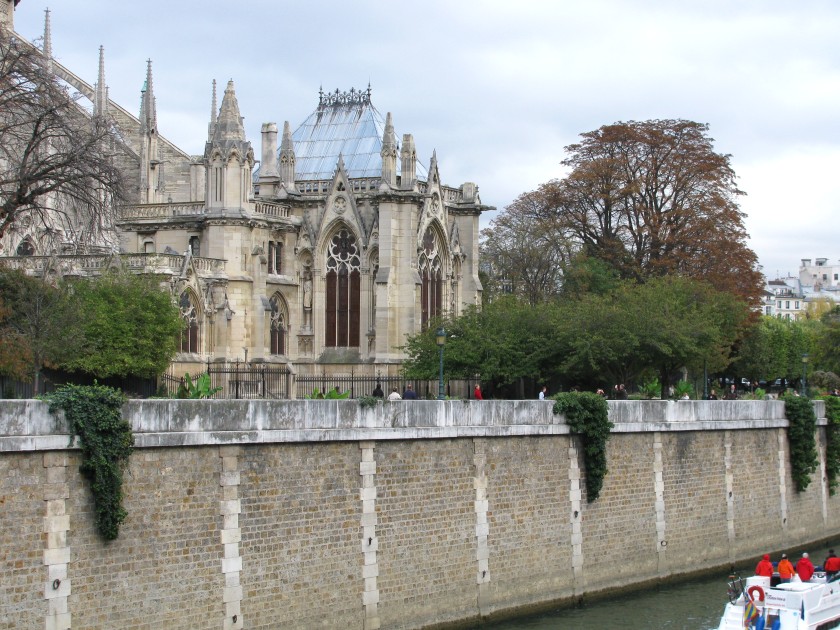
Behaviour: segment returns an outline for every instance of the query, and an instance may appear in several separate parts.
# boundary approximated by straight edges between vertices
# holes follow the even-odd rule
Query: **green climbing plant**
[[[123,474],[133,447],[134,439],[129,422],[121,416],[125,397],[121,391],[96,384],[91,386],[66,385],[44,397],[49,403],[51,412],[63,409],[70,428],[70,446],[77,438],[82,452],[81,472],[89,481],[94,498],[97,530],[105,540],[113,540],[118,537],[120,525],[128,515],[123,507]]]
[[[598,394],[586,392],[569,392],[556,395],[553,410],[554,414],[564,414],[572,433],[580,435],[583,447],[586,478],[587,502],[592,503],[598,498],[606,475],[608,471],[606,446],[613,424],[609,419],[607,401]]]
[[[816,445],[816,417],[811,399],[789,394],[783,397],[786,416],[789,422],[788,437],[792,478],[798,491],[804,491],[810,483],[812,474],[818,469],[818,455]]]
[[[832,396],[824,397],[826,413],[828,423],[826,427],[826,474],[830,495],[835,495],[838,484],[838,477],[840,477],[840,398]]]

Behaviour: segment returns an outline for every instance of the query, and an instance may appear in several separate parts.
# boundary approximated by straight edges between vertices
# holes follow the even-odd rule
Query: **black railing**
[[[210,397],[220,399],[289,399],[291,374],[287,367],[238,363],[223,365],[208,365],[204,372],[189,375],[194,384],[204,374],[209,374],[211,390],[221,386],[221,390]],[[185,379],[166,374],[163,380],[169,395],[176,396],[181,385],[185,385]]]

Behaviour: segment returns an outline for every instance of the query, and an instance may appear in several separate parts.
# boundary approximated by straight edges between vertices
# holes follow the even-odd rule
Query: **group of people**
[[[401,395],[397,387],[394,387],[387,397],[388,401],[403,400],[414,400],[418,399],[418,396],[411,383],[408,383]],[[376,385],[371,395],[378,398],[384,398],[384,394],[380,382],[377,381]],[[480,385],[476,383],[473,393],[474,398],[477,400],[483,400],[483,396],[481,390]]]
[[[807,552],[803,552],[801,558],[793,565],[786,554],[782,554],[778,564],[774,567],[769,554],[765,554],[756,566],[755,575],[773,578],[774,573],[778,573],[781,583],[789,582],[796,574],[803,583],[809,581],[815,572],[815,568]],[[826,574],[828,580],[833,579],[840,571],[840,559],[835,554],[834,549],[830,549],[828,555],[823,563],[822,569]]]

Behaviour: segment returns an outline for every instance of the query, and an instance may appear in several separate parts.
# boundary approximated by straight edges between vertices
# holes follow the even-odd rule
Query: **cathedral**
[[[51,267],[66,275],[93,276],[114,265],[159,277],[181,309],[184,326],[172,373],[197,372],[209,363],[251,362],[288,365],[298,372],[397,373],[407,336],[423,331],[435,318],[459,315],[466,306],[480,304],[482,288],[479,278],[479,216],[490,207],[482,205],[476,184],[444,185],[434,152],[426,166],[418,159],[412,134],[397,135],[393,114],[382,116],[373,104],[371,88],[316,93],[311,115],[299,124],[267,122],[262,125],[258,156],[246,135],[233,81],[209,91],[210,113],[206,138],[195,138],[203,153],[194,155],[168,141],[157,123],[155,94],[151,60],[147,65],[137,114],[109,99],[106,80],[104,51],[100,48],[97,81],[92,85],[52,58],[50,16],[47,11],[42,49],[57,77],[88,100],[90,116],[107,116],[119,130],[125,161],[124,173],[133,199],[116,209],[116,243],[91,254],[68,254],[53,245],[49,251],[33,226],[9,232],[0,244],[0,254],[33,273]],[[13,28],[14,0],[0,0],[6,28]]]

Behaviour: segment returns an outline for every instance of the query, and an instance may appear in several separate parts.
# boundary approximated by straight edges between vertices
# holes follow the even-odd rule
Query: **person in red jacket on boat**
[[[807,552],[803,552],[802,556],[795,566],[796,571],[802,582],[806,582],[810,580],[814,572],[814,566],[810,560]]]
[[[835,554],[834,549],[830,549],[828,555],[823,564],[823,569],[826,573],[829,579],[833,578],[840,570],[840,559]]]
[[[755,571],[755,575],[760,576],[768,577],[772,577],[774,572],[774,568],[772,563],[770,560],[770,554],[764,554],[762,558],[757,565]]]

